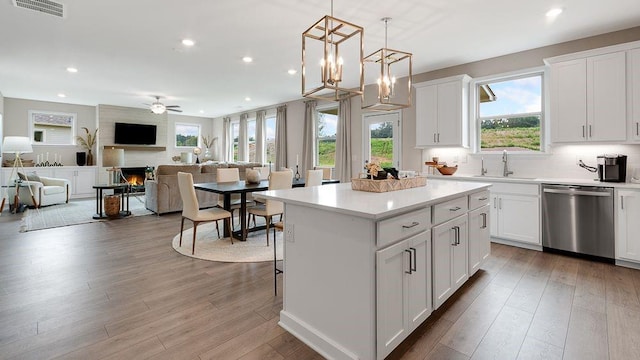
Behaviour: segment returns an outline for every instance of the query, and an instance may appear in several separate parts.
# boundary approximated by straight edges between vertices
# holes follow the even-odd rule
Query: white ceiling
[[[160,95],[166,105],[180,104],[186,115],[215,117],[301,98],[300,70],[294,77],[286,73],[289,68],[301,69],[301,33],[330,11],[330,0],[134,0],[62,0],[67,15],[64,19],[14,7],[11,0],[0,0],[0,91],[6,97],[10,97],[89,105],[105,104],[144,108],[142,104],[152,102],[152,95]],[[389,16],[389,47],[414,53],[414,74],[640,25],[640,0],[590,0],[334,0],[334,16],[365,27],[365,55],[384,46],[384,26],[380,18]],[[553,22],[544,16],[551,7],[563,7],[565,11]],[[184,37],[197,41],[195,46],[187,49],[180,44]],[[247,55],[255,58],[252,64],[242,63],[242,57]],[[80,71],[74,75],[65,70],[70,65]],[[58,92],[66,94],[64,99],[57,97]]]

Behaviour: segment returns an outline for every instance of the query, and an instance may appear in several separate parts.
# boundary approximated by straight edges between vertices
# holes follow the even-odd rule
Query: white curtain
[[[248,114],[245,113],[240,115],[239,130],[239,136],[238,157],[238,161],[248,161],[248,147],[247,128],[247,124]]]
[[[231,117],[223,117],[223,132],[224,134],[222,143],[223,159],[221,159],[225,162],[231,162],[233,159],[233,141],[231,127]]]
[[[282,167],[287,167],[287,125],[286,127],[287,119],[287,109],[286,105],[282,105],[277,108],[276,119],[276,134],[275,138],[276,146],[276,156],[275,169],[279,170]]]
[[[316,108],[317,102],[314,100],[305,101],[304,129],[303,136],[303,151],[300,172],[301,174],[306,173],[306,170],[313,169],[314,165],[315,147],[315,129],[317,121],[316,120],[317,115]]]
[[[264,132],[266,111],[262,110],[263,111],[257,111],[256,116],[256,122],[255,124],[256,128],[255,135],[255,162],[264,163]]]
[[[352,174],[351,157],[352,157],[351,140],[351,99],[347,98],[339,102],[339,107],[336,140],[335,177],[342,182],[350,182]]]

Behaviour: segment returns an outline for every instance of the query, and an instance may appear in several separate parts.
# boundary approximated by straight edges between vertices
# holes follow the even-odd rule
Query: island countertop
[[[426,186],[403,190],[379,193],[352,190],[351,183],[333,184],[311,187],[282,190],[272,190],[253,193],[254,197],[281,201],[285,203],[301,205],[365,218],[378,220],[397,215],[415,209],[431,205],[491,187],[491,183],[440,180],[428,178]]]

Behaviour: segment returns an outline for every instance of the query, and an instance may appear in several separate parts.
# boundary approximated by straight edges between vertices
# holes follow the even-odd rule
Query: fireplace
[[[133,193],[140,192],[144,192],[145,190],[144,179],[145,181],[145,167],[128,167],[124,168],[121,168],[122,173],[123,177],[127,182],[131,184],[131,190]]]

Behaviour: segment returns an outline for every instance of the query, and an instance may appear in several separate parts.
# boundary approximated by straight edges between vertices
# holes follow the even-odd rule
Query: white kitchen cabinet
[[[468,147],[469,143],[468,128],[468,89],[470,77],[466,75],[461,75],[432,81],[414,84],[416,97],[416,147],[443,146],[459,146]]]
[[[433,306],[434,310],[440,307],[468,278],[467,252],[468,244],[468,219],[467,214],[465,214],[432,228],[433,266]]]
[[[385,357],[431,314],[431,246],[430,231],[426,231],[376,252],[376,264],[377,290],[376,294],[377,314],[377,357],[380,359]]]
[[[95,190],[92,186],[96,185],[96,167],[55,167],[53,171],[53,177],[63,178],[69,180],[71,183],[71,198],[78,198],[95,196]]]
[[[628,66],[627,70],[628,90],[627,102],[630,113],[629,139],[636,141],[640,141],[640,48],[631,50],[627,54],[627,62]]]
[[[504,239],[511,240],[533,244],[541,244],[540,237],[540,208],[538,196],[492,193],[490,229],[491,236]]]
[[[557,62],[551,62],[551,86],[550,90],[551,106],[551,127],[552,143],[570,142],[599,141],[625,141],[627,136],[626,127],[627,123],[626,112],[626,51],[619,51],[606,54]]]
[[[485,205],[469,212],[469,220],[468,271],[468,275],[471,276],[476,273],[479,268],[490,255],[490,234],[489,225],[490,205]]]
[[[616,190],[616,259],[640,262],[640,238],[638,235],[640,232],[640,222],[637,220],[640,219],[640,190]]]

